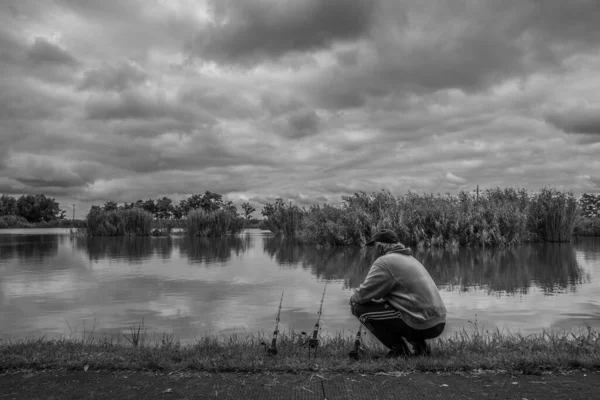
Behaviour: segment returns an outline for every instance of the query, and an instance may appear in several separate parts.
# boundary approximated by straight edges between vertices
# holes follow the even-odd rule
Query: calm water
[[[312,330],[324,285],[328,281],[323,313],[324,331],[350,333],[356,329],[357,323],[349,311],[348,302],[352,289],[362,282],[373,259],[373,251],[356,247],[329,249],[297,244],[274,237],[268,232],[253,230],[237,238],[209,239],[179,237],[157,238],[93,238],[71,237],[62,229],[0,231],[0,338],[79,336],[92,329],[100,335],[127,333],[130,325],[144,320],[150,334],[174,333],[179,340],[188,341],[208,333],[255,332],[262,330],[271,335],[281,291],[285,290],[282,312],[282,325],[285,330]],[[549,329],[578,329],[586,324],[600,331],[600,238],[578,238],[571,244],[527,244],[511,250],[427,250],[414,254],[427,267],[441,291],[449,312],[446,336],[475,321],[486,329],[506,328],[514,332],[531,333]]]

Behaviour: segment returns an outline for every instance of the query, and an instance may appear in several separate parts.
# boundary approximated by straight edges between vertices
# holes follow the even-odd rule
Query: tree
[[[189,211],[188,204],[187,206],[187,202],[185,199],[181,199],[183,200],[180,200],[179,204],[173,207],[173,211],[172,211],[174,219],[180,219],[184,216],[186,216]]]
[[[170,219],[173,214],[174,208],[172,204],[172,199],[164,197],[156,201],[156,215],[158,219]]]
[[[110,200],[106,202],[105,202],[102,208],[104,212],[116,211],[118,208],[118,204],[114,201]]]
[[[0,216],[9,215],[17,215],[18,211],[17,204],[17,200],[14,198],[10,196],[6,195],[2,195],[0,198]]]
[[[59,204],[52,198],[48,198],[41,194],[34,195],[22,195],[17,201],[17,208],[18,214],[24,218],[29,222],[35,223],[45,221],[47,222],[58,219],[63,215],[62,211],[59,207]]]
[[[241,205],[242,208],[244,212],[244,218],[248,220],[252,218],[252,216],[251,214],[256,210],[251,204],[247,202],[243,202]]]
[[[142,208],[146,211],[150,213],[154,216],[155,216],[156,212],[156,205],[153,199],[150,199],[144,202]]]

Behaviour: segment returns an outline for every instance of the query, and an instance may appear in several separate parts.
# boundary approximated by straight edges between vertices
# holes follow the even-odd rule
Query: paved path
[[[536,376],[487,373],[451,374],[380,374],[376,375],[312,373],[290,374],[189,373],[154,374],[150,373],[79,371],[48,371],[37,373],[16,373],[0,375],[0,400],[11,399],[237,399],[247,400],[260,399],[325,399],[329,400],[378,399],[535,399],[600,399],[600,372],[578,372],[568,375],[557,374]]]

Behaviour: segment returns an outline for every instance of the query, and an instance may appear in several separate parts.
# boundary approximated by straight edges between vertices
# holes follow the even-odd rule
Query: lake
[[[359,324],[349,311],[348,301],[353,289],[362,282],[375,256],[372,249],[356,247],[326,248],[300,244],[274,236],[269,232],[252,229],[237,237],[224,238],[152,237],[125,237],[111,238],[70,236],[67,229],[14,229],[0,231],[0,338],[79,337],[92,331],[98,336],[126,334],[132,324],[144,323],[151,338],[167,333],[186,343],[207,334],[256,333],[260,330],[271,336],[282,289],[284,293],[281,321],[283,330],[311,331],[315,323],[322,293],[327,282],[322,318],[325,334],[354,333]],[[576,238],[569,244],[525,244],[512,249],[427,249],[415,252],[415,257],[425,265],[439,287],[448,310],[446,337],[464,328],[470,331],[472,321],[487,330],[499,329],[526,334],[541,332],[545,329],[578,331],[586,325],[600,331],[600,238]]]

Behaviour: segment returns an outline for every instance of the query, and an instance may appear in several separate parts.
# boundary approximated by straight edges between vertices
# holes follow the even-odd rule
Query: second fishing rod
[[[326,283],[323,292],[318,313],[318,318],[316,323],[313,329],[312,335],[308,339],[308,358],[310,358],[311,349],[313,349],[314,358],[316,358],[317,349],[319,345],[318,334],[321,327],[320,325],[324,299],[327,285],[327,281]],[[303,335],[306,335],[306,332],[302,332]]]

